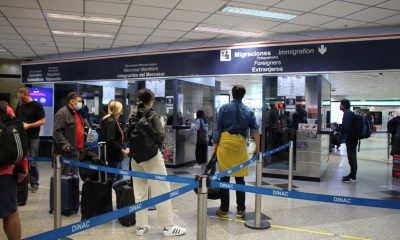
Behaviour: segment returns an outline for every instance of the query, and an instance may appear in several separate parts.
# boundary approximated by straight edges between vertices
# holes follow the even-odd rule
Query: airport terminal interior
[[[75,91],[80,94],[87,108],[88,122],[86,145],[97,149],[97,130],[103,116],[102,110],[112,99],[121,102],[124,108],[119,123],[124,128],[131,110],[136,107],[139,89],[151,89],[155,95],[153,108],[158,114],[167,135],[159,148],[169,176],[190,179],[205,172],[205,165],[197,164],[195,155],[197,134],[194,129],[198,110],[203,110],[208,124],[207,160],[211,158],[212,141],[220,108],[233,100],[232,86],[243,85],[247,90],[242,102],[253,110],[259,129],[261,150],[265,155],[249,166],[249,174],[246,178],[246,211],[243,218],[236,217],[236,191],[230,190],[230,205],[228,217],[216,216],[221,200],[209,199],[204,201],[192,190],[172,199],[174,223],[187,229],[187,234],[170,239],[379,239],[390,240],[400,239],[398,228],[400,221],[400,171],[390,144],[392,137],[387,128],[388,122],[400,114],[400,47],[400,0],[0,0],[0,99],[14,109],[19,105],[18,91],[21,86],[27,87],[33,100],[42,103],[47,122],[40,129],[39,158],[50,160],[52,156],[54,120],[56,112],[67,103],[67,93]],[[55,230],[54,213],[50,213],[50,178],[55,175],[50,161],[39,161],[40,176],[38,191],[29,186],[27,200],[18,206],[23,239],[53,239],[50,235],[40,238],[36,235]],[[116,217],[92,227],[93,219],[81,222],[81,211],[61,218],[61,226],[73,226],[64,230],[61,239],[164,239],[162,226],[158,224],[157,205],[140,211],[148,211],[151,229],[142,236],[136,236],[136,226],[123,227]],[[361,140],[357,154],[358,170],[356,182],[342,182],[350,170],[345,141],[336,130],[342,124],[343,114],[339,106],[342,99],[350,100],[352,111],[369,119],[371,136]],[[246,140],[248,159],[253,159],[254,139],[250,133]],[[260,221],[270,227],[248,227],[249,223],[260,216]],[[130,158],[126,156],[122,162],[122,170],[129,170]],[[172,194],[185,183],[170,182]],[[113,210],[117,211],[117,195],[111,190]],[[203,219],[198,209],[204,202],[207,214]],[[249,189],[258,189],[266,194],[257,195]],[[0,240],[8,239],[1,227]],[[274,153],[268,152],[282,146],[286,147]],[[80,198],[83,183],[80,178]],[[287,145],[293,143],[291,151]]]

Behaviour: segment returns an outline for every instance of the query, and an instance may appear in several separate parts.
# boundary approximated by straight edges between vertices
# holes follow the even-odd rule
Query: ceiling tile
[[[132,5],[129,10],[128,14],[126,15],[130,16],[139,17],[149,18],[160,19],[164,19],[171,10],[170,9],[153,7],[143,6],[136,5]]]
[[[192,31],[183,36],[182,39],[185,39],[185,41],[192,40],[192,39],[195,40],[202,39],[206,40],[214,38],[218,36],[218,34],[214,34],[208,33],[198,32]]]
[[[346,0],[346,1],[355,3],[359,3],[360,4],[373,6],[380,3],[387,1],[388,0]]]
[[[329,2],[331,2],[331,0],[309,0],[305,1],[293,0],[284,0],[273,6],[275,7],[287,9],[305,11],[307,12],[322,6]]]
[[[127,41],[117,40],[115,41],[113,46],[115,47],[128,46],[136,46],[141,44],[143,42],[141,41],[136,41],[138,42],[131,41]]]
[[[101,2],[89,1],[85,1],[85,9],[86,13],[106,14],[111,15],[125,15],[127,9],[129,5],[127,4],[111,3]]]
[[[397,14],[397,15],[384,19],[382,19],[378,21],[376,21],[376,23],[385,24],[391,25],[395,25],[400,24],[400,14]]]
[[[235,0],[233,3],[237,2],[242,3],[246,3],[259,5],[266,6],[271,6],[281,1],[282,0]]]
[[[280,22],[268,21],[256,19],[249,19],[244,22],[236,26],[235,28],[238,29],[249,31],[265,31],[282,23]]]
[[[272,7],[267,10],[269,11],[282,13],[296,15],[300,15],[304,13],[303,11],[289,10],[281,8],[279,8]],[[273,20],[280,21],[282,20],[276,19],[270,19]]]
[[[9,24],[7,20],[3,17],[0,17],[0,26],[4,26],[2,25],[8,26]]]
[[[294,25],[296,24],[283,23],[283,24],[277,26],[270,29],[270,31],[279,32],[285,32],[287,33],[292,32],[296,32],[303,31],[311,28],[307,26]]]
[[[256,4],[258,5],[252,4],[241,2],[231,2],[227,5],[235,7],[244,8],[260,10],[266,10],[267,8],[267,6],[266,5]]]
[[[164,37],[179,38],[183,36],[186,32],[187,31],[178,31],[168,30],[156,29],[152,34],[152,36],[160,37]]]
[[[381,4],[377,5],[377,7],[379,7],[395,10],[400,10],[400,2],[397,0],[392,0],[385,2]]]
[[[14,29],[10,26],[0,26],[0,32],[1,34],[6,33],[16,33]]]
[[[39,41],[52,42],[53,40],[50,34],[46,35],[34,35],[24,34],[23,37],[28,41]]]
[[[44,51],[49,52],[58,53],[57,49],[55,47],[47,46],[32,46],[32,48],[36,51]]]
[[[15,57],[7,52],[0,52],[0,58],[3,59],[15,59]]]
[[[180,0],[161,0],[163,1],[155,0],[134,0],[133,3],[134,4],[148,6],[158,7],[165,8],[174,8],[175,6]]]
[[[160,29],[179,30],[180,31],[188,31],[194,28],[197,24],[195,23],[184,22],[174,21],[164,20],[159,27],[159,29]]]
[[[9,19],[14,26],[29,27],[43,28],[47,28],[47,27],[46,23],[44,19],[34,19],[16,18],[9,18]]]
[[[143,42],[147,37],[148,36],[138,35],[122,34],[118,34],[117,39],[116,37],[116,41],[122,40],[123,41],[128,41],[139,42]]]
[[[169,44],[152,44],[154,43],[150,44],[143,45],[136,51],[141,52],[149,52],[161,50],[166,49],[168,48]]]
[[[131,26],[149,28],[156,28],[161,22],[161,20],[159,19],[142,18],[136,17],[127,17],[129,16],[125,17],[123,24],[125,26]]]
[[[57,31],[66,30],[71,30],[81,32],[83,31],[83,23],[81,22],[75,22],[63,21],[59,21],[49,20],[48,22],[51,29],[52,30],[59,30]]]
[[[16,32],[12,33],[6,33],[2,32],[0,36],[0,39],[9,40],[20,40],[21,38]],[[0,27],[1,29],[1,25]]]
[[[67,0],[69,1],[61,0],[40,0],[39,2],[44,10],[54,10],[65,11],[69,11],[82,14],[83,10],[83,0]],[[50,11],[48,12],[52,12],[54,11]]]
[[[343,17],[361,10],[367,8],[367,6],[351,3],[338,1],[334,1],[334,2],[328,4],[320,8],[313,10],[312,12],[317,14],[321,14],[338,17]]]
[[[195,48],[201,46],[207,42],[203,40],[197,41],[193,41],[185,39],[186,40],[181,40],[178,42],[173,43],[167,48],[172,49],[180,49],[191,48]]]
[[[55,47],[55,45],[53,41],[49,42],[43,41],[39,41],[35,40],[35,41],[29,39],[26,41],[30,44],[28,45],[35,46],[50,47]]]
[[[115,34],[118,31],[119,27],[119,26],[115,25],[93,24],[95,23],[86,23],[85,26],[85,32],[102,33],[111,33]]]
[[[59,49],[64,48],[72,48],[77,49],[82,48],[83,42],[81,43],[74,43],[62,42],[58,42],[57,45]]]
[[[320,27],[331,29],[344,29],[349,28],[362,26],[365,22],[351,20],[345,19],[339,19],[322,25]]]
[[[198,12],[179,10],[174,10],[168,15],[167,19],[170,20],[180,21],[191,22],[200,22],[207,18],[207,17],[211,15],[208,13]]]
[[[144,42],[147,43],[168,43],[175,42],[178,38],[163,37],[151,36]]]
[[[56,41],[58,45],[59,43],[60,42],[73,43],[80,44],[78,43],[83,44],[83,38],[81,37],[66,37],[58,35],[54,35],[55,41]]]
[[[0,6],[0,11],[9,18],[28,18],[39,19],[43,19],[43,16],[41,11],[37,9],[21,8],[8,7],[4,7]]]
[[[234,16],[224,15],[218,14],[214,14],[208,18],[203,22],[206,24],[210,24],[218,26],[229,27],[233,27],[247,20],[249,18],[245,18]]]
[[[93,44],[104,45],[108,45],[110,48],[111,42],[112,44],[113,39],[94,38],[90,37],[85,37],[85,44]]]
[[[378,8],[369,8],[345,17],[353,20],[365,21],[368,22],[373,22],[377,20],[392,16],[398,13],[397,11],[389,10]],[[399,4],[400,6],[400,1]]]
[[[154,29],[149,28],[133,27],[124,26],[120,28],[119,34],[131,34],[131,35],[135,34],[140,35],[146,35],[146,36],[152,33]]]
[[[311,26],[318,26],[320,25],[334,20],[338,18],[326,16],[309,13],[306,13],[306,14],[299,16],[289,21],[289,23],[304,25]]]
[[[201,12],[205,12],[212,13],[216,11],[221,8],[221,7],[227,3],[227,1],[217,0],[182,0],[178,6],[177,5],[176,9],[188,10]]]
[[[25,41],[24,41],[21,39],[0,39],[0,43],[3,44],[13,44],[26,45]]]
[[[31,8],[37,8],[38,6],[36,0],[1,0],[0,2],[0,6],[18,7]]]
[[[16,28],[21,35],[27,34],[30,35],[50,35],[50,32],[48,28],[42,28],[24,27],[16,27]]]

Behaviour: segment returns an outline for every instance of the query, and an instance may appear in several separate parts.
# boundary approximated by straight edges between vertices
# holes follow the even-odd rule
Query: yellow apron
[[[219,169],[219,173],[228,170],[245,162],[248,160],[247,148],[247,144],[245,139],[242,135],[236,134],[231,134],[227,132],[222,132],[220,140],[218,145],[217,152],[217,157]],[[227,176],[236,177],[243,177],[248,175],[248,167],[244,168],[231,174]]]

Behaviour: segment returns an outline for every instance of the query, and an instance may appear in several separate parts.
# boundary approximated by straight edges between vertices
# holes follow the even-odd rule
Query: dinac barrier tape
[[[120,209],[115,211],[111,212],[79,222],[72,224],[50,231],[26,238],[24,240],[42,240],[57,239],[81,232],[89,229],[103,224],[113,220],[150,207],[170,199],[174,198],[183,194],[187,192],[191,191],[199,186],[199,182],[192,182],[192,183],[173,191],[166,193],[145,201],[129,206]]]
[[[162,175],[139,172],[124,170],[102,166],[89,164],[72,160],[70,160],[62,159],[62,162],[68,164],[72,166],[81,167],[94,170],[106,172],[115,174],[119,174],[129,176],[142,178],[155,180],[172,182],[181,183],[192,183],[196,180],[192,178]]]
[[[256,161],[258,158],[257,156],[253,156],[253,157],[244,163],[225,171],[215,175],[211,178],[214,180],[219,179],[226,176],[243,168],[246,167]],[[285,144],[281,146],[272,150],[264,152],[263,155],[265,157],[269,156],[286,148],[287,147],[289,147],[289,144]]]
[[[327,195],[308,193],[297,192],[280,190],[265,188],[236,184],[217,181],[211,181],[211,186],[221,188],[240,191],[266,195],[288,198],[306,200],[324,202],[341,204],[374,207],[396,209],[400,209],[400,201],[396,201],[373,199],[367,199],[354,197]]]

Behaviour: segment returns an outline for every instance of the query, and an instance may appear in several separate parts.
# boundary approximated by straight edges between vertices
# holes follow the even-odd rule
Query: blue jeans
[[[108,166],[113,168],[122,169],[122,165],[121,162],[110,162],[109,161]],[[122,179],[124,177],[120,174],[110,174],[108,175],[112,178],[112,182],[114,182]]]
[[[31,187],[38,187],[39,185],[39,169],[38,165],[36,161],[30,161],[30,170],[29,168],[30,176],[30,183]],[[31,157],[36,157],[38,156],[38,152],[40,140],[39,138],[37,139],[29,139],[29,143],[28,156]]]

